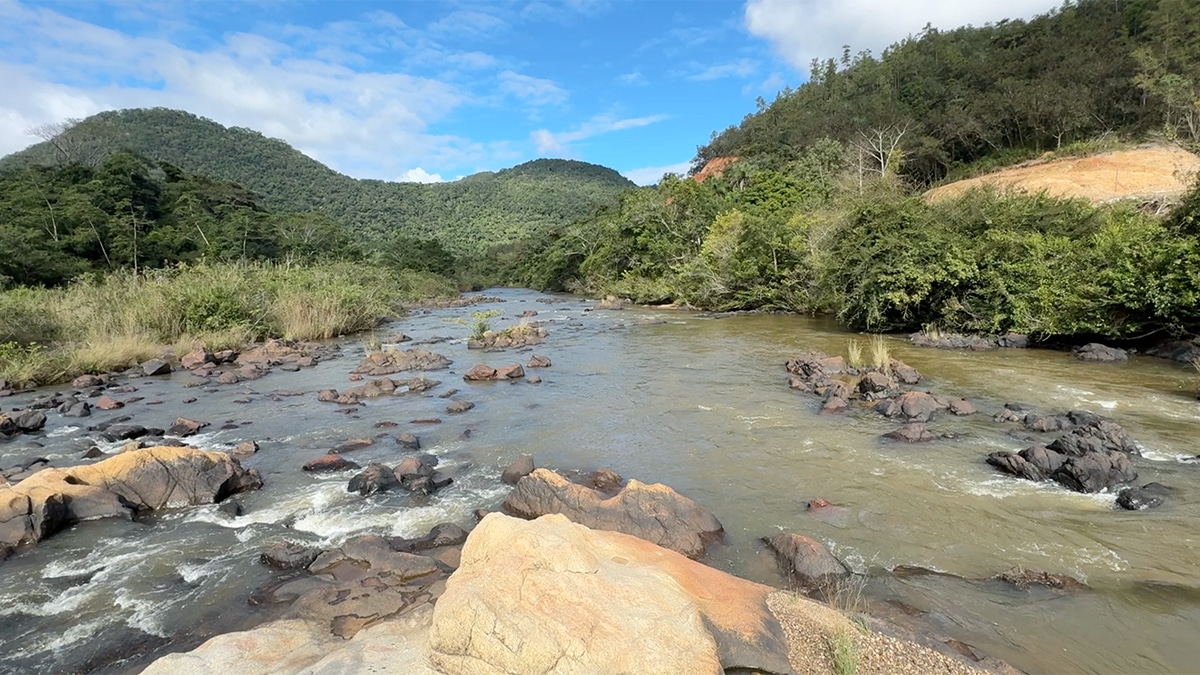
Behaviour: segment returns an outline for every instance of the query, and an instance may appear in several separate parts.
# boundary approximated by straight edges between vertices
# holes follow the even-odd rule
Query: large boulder
[[[722,525],[713,514],[702,506],[662,484],[647,485],[632,479],[616,494],[610,497],[601,491],[573,483],[548,469],[541,468],[520,479],[502,505],[508,513],[530,519],[549,514],[561,514],[578,523],[597,529],[616,531],[636,536],[693,558],[702,556],[708,543],[721,540],[724,533]]]
[[[1114,363],[1117,362],[1124,362],[1128,360],[1128,353],[1123,349],[1111,347],[1098,343],[1090,343],[1081,347],[1077,348],[1074,352],[1075,357],[1081,361]]]
[[[528,522],[493,514],[486,516],[466,540],[460,564],[435,607],[429,641],[431,664],[448,675],[497,675],[513,673],[647,673],[690,675],[717,674],[732,670],[791,674],[786,637],[767,604],[770,588],[734,577],[642,540],[620,533],[594,531],[555,514]]]
[[[131,517],[135,512],[184,505],[194,505],[218,502],[233,494],[261,487],[262,482],[256,471],[243,469],[238,461],[223,453],[176,447],[152,447],[122,453],[94,464],[61,469],[44,469],[14,485],[0,488],[0,547],[32,544],[75,522],[113,516]]]
[[[783,533],[761,539],[774,554],[782,571],[806,587],[817,587],[828,584],[834,580],[849,576],[850,572],[843,563],[833,556],[823,544],[811,538],[791,533]]]
[[[1040,418],[1055,421],[1038,427],[1057,428],[1063,424],[1071,425],[1068,431],[1046,446],[1034,446],[1017,453],[1004,451],[991,453],[986,460],[989,464],[1009,474],[1032,480],[1051,479],[1072,490],[1090,493],[1099,492],[1136,479],[1137,475],[1130,457],[1140,455],[1139,447],[1118,424],[1091,413],[1080,411],[1073,411],[1065,415]]]

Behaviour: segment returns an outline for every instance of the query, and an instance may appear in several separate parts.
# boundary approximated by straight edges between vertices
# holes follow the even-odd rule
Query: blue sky
[[[539,157],[567,157],[611,166],[642,184],[655,182],[665,171],[684,171],[699,144],[754,110],[757,96],[771,100],[782,87],[802,84],[811,58],[838,55],[843,44],[876,51],[930,23],[945,28],[1034,15],[1053,7],[1052,0],[657,0],[506,0],[463,2],[306,2],[279,0],[160,2],[152,0],[35,2],[0,0],[0,139],[0,156],[36,142],[29,128],[114,108],[162,106],[185,109],[227,125],[245,126],[282,139],[337,170],[355,177],[394,180],[447,180],[484,170],[496,170]]]

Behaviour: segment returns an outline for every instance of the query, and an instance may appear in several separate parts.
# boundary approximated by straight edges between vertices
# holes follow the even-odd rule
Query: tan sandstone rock
[[[554,514],[528,522],[493,513],[484,518],[465,542],[459,569],[452,576],[436,606],[429,641],[432,665],[451,675],[498,675],[512,673],[598,674],[605,673],[718,674],[733,668],[791,674],[783,631],[765,603],[770,588],[728,575],[638,538],[615,532],[595,531]]]
[[[702,557],[706,545],[723,537],[723,527],[711,512],[690,499],[661,484],[645,484],[633,479],[613,497],[587,486],[574,483],[548,469],[537,469],[518,481],[514,490],[506,499],[503,506],[508,513],[525,518],[533,518],[552,513],[563,514],[573,521],[593,528],[630,534],[694,558]]]

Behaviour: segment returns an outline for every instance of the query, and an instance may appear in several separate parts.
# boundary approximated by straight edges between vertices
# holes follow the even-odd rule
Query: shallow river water
[[[726,527],[726,543],[710,551],[705,562],[761,582],[783,584],[758,538],[785,530],[819,538],[856,571],[869,575],[867,601],[880,604],[895,600],[929,613],[939,630],[1031,673],[1200,672],[1200,531],[1200,465],[1187,461],[1199,452],[1200,407],[1192,394],[1189,367],[1137,356],[1127,364],[1084,364],[1063,353],[1034,350],[950,352],[914,348],[900,337],[888,340],[894,356],[918,368],[935,393],[968,397],[980,411],[970,418],[936,418],[928,428],[955,438],[911,447],[878,440],[897,425],[868,411],[818,417],[819,400],[787,389],[783,362],[806,348],[844,355],[851,336],[826,319],[771,315],[716,316],[668,310],[588,311],[591,301],[502,289],[504,302],[413,314],[377,331],[379,337],[402,331],[418,340],[442,335],[455,339],[428,347],[454,360],[452,369],[429,374],[443,383],[427,395],[372,399],[351,416],[315,399],[318,388],[343,388],[367,341],[347,338],[340,356],[298,373],[275,372],[258,381],[208,390],[185,389],[168,377],[135,380],[139,396],[165,401],[71,421],[51,412],[45,433],[0,445],[0,468],[32,455],[70,465],[91,444],[85,426],[123,413],[139,424],[164,427],[179,415],[214,423],[189,443],[218,450],[256,439],[262,450],[242,463],[262,471],[265,489],[241,496],[246,515],[230,519],[211,506],[172,510],[147,522],[101,521],[78,524],[0,565],[0,672],[137,672],[151,657],[263,619],[266,609],[247,605],[248,596],[275,577],[255,560],[265,545],[284,539],[334,546],[355,533],[418,535],[444,520],[468,526],[475,508],[495,508],[507,493],[496,477],[518,454],[533,453],[539,466],[564,469],[613,468],[624,477],[667,484],[712,510]],[[1029,404],[1049,413],[1085,408],[1114,418],[1144,447],[1139,482],[1158,481],[1176,488],[1167,507],[1147,512],[1115,511],[1113,495],[1082,495],[1000,475],[982,461],[987,452],[1032,444],[990,418],[1008,400]],[[397,464],[405,453],[390,437],[413,430],[457,480],[421,507],[389,494],[362,497],[344,490],[350,474],[314,475],[300,471],[301,464],[350,438],[383,433],[388,435],[349,458]],[[553,359],[542,384],[462,383],[461,374],[476,363],[525,363],[529,354],[467,351],[461,319],[486,308],[501,310],[500,326],[532,308],[550,335],[535,351]],[[1023,593],[976,581],[1016,565],[1075,576],[1089,587],[1078,593]],[[438,394],[454,387],[477,407],[464,415],[446,415]],[[804,506],[816,497],[847,507],[836,517],[813,517]],[[888,571],[901,564],[954,574],[894,578]],[[407,421],[434,415],[445,422],[416,428]],[[2,404],[14,408],[31,396],[25,393]],[[283,389],[309,392],[303,396],[272,396]],[[384,419],[400,423],[394,430],[374,427]]]

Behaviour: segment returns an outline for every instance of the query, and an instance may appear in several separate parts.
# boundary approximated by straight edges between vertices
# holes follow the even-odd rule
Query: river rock
[[[969,416],[975,414],[976,410],[972,404],[965,399],[957,399],[949,402],[948,409],[954,416]]]
[[[843,563],[833,556],[823,544],[811,538],[791,533],[783,533],[761,539],[774,554],[781,569],[788,575],[803,585],[809,587],[817,587],[827,584],[834,579],[849,576],[850,572]]]
[[[1066,575],[1049,573],[1038,570],[1030,570],[1017,566],[993,576],[988,580],[1001,581],[1011,585],[1018,590],[1027,591],[1033,586],[1043,586],[1047,588],[1072,591],[1085,589],[1085,585],[1072,577]]]
[[[877,371],[872,371],[863,375],[856,387],[857,392],[867,396],[886,393],[889,390],[895,388],[895,383],[886,375]]]
[[[905,443],[919,443],[932,441],[937,439],[937,436],[928,431],[923,423],[917,422],[910,422],[897,429],[884,434],[884,438],[895,441]]]
[[[662,484],[646,484],[631,479],[620,492],[610,497],[595,489],[572,483],[554,472],[541,468],[522,478],[505,500],[503,506],[507,512],[525,518],[533,518],[552,513],[562,514],[574,521],[590,527],[630,534],[694,558],[702,556],[708,543],[721,540],[724,534],[722,525],[710,511]]]
[[[207,365],[217,363],[212,353],[202,348],[197,348],[185,355],[180,360],[180,364],[184,369],[193,370]]]
[[[1128,354],[1124,349],[1109,347],[1099,343],[1090,343],[1074,350],[1074,354],[1076,358],[1082,361],[1111,363],[1116,362],[1124,362],[1128,360]]]
[[[328,453],[338,455],[363,449],[374,445],[374,439],[368,438],[352,438],[331,449]]]
[[[522,366],[518,364],[513,364],[513,365],[497,367],[496,372],[495,379],[500,380],[510,380],[523,378],[525,375]]]
[[[351,478],[346,489],[351,492],[357,492],[361,495],[365,496],[379,492],[384,492],[402,486],[391,469],[379,463],[370,463],[363,471]]]
[[[115,442],[123,440],[131,440],[154,434],[151,434],[151,430],[136,424],[114,424],[105,428],[100,434],[103,439],[109,442]]]
[[[47,420],[46,414],[39,410],[25,410],[20,411],[0,413],[0,434],[35,433],[43,428]]]
[[[1051,449],[1067,455],[1078,456],[1094,452],[1119,452],[1140,457],[1140,449],[1136,442],[1128,436],[1124,429],[1112,421],[1085,411],[1070,411],[1067,418],[1078,425],[1049,445]]]
[[[467,371],[463,377],[464,381],[472,382],[479,381],[486,381],[496,379],[496,369],[486,364],[477,364]]]
[[[201,422],[181,417],[175,420],[171,427],[166,430],[166,434],[179,437],[186,437],[194,435],[201,429],[211,425],[207,422]]]
[[[397,443],[403,448],[411,450],[417,450],[421,447],[419,438],[414,434],[410,432],[406,432],[397,436],[396,439]]]
[[[77,389],[88,389],[105,385],[106,379],[97,375],[85,374],[74,378],[71,382],[71,387]]]
[[[93,464],[61,469],[45,469],[10,487],[0,488],[0,547],[34,543],[75,522],[110,516],[131,516],[134,511],[156,510],[170,506],[207,504],[220,501],[231,495],[260,487],[263,482],[256,471],[243,469],[237,461],[222,453],[171,447],[154,447],[120,454]]]
[[[905,417],[910,421],[926,422],[933,418],[936,412],[947,408],[947,404],[931,394],[926,392],[910,391],[902,394],[896,399],[901,415]]]
[[[77,401],[69,405],[66,409],[60,409],[63,417],[81,418],[91,416],[92,412],[91,405],[85,401]]]
[[[1024,427],[1032,431],[1043,432],[1052,432],[1059,431],[1071,428],[1074,424],[1067,415],[1044,415],[1031,412],[1025,415],[1025,417],[1021,420]]]
[[[546,368],[551,367],[552,363],[548,357],[537,355],[533,355],[527,365],[530,368]]]
[[[891,359],[889,362],[890,371],[893,377],[900,383],[906,385],[915,385],[919,383],[922,377],[918,370],[896,359]]]
[[[231,453],[233,456],[247,456],[255,454],[259,451],[259,447],[256,441],[246,441],[236,444]]]
[[[305,569],[320,555],[321,550],[292,542],[278,542],[268,547],[260,556],[260,563],[277,569],[286,570]]]
[[[312,472],[332,472],[356,469],[360,468],[358,464],[343,457],[340,455],[331,453],[324,456],[311,460],[303,465],[302,470]]]
[[[95,407],[100,410],[109,411],[119,409],[124,407],[124,403],[123,403],[106,395],[100,397],[96,402]]]
[[[941,333],[931,334],[923,332],[914,333],[909,336],[910,342],[917,346],[941,349],[962,350],[983,351],[997,348],[999,343],[994,339],[976,335],[952,333]]]
[[[519,480],[533,472],[535,468],[534,459],[531,455],[522,455],[515,460],[501,472],[501,481],[506,484],[511,485],[516,485]]]
[[[395,350],[372,353],[362,360],[353,372],[370,376],[379,376],[408,371],[427,371],[444,369],[450,366],[452,362],[444,356],[430,351],[418,348],[400,351]]]
[[[624,484],[624,478],[610,468],[601,468],[587,474],[581,482],[585,485],[601,492],[611,494],[616,494]]]
[[[820,414],[835,414],[843,412],[849,408],[849,402],[844,398],[840,396],[830,396],[825,399],[820,410]]]
[[[467,538],[467,532],[456,525],[449,523],[443,523],[432,528],[430,532],[420,537],[412,538],[405,538],[395,537],[388,540],[392,550],[396,551],[413,553],[443,547],[461,545]]]
[[[644,673],[700,675],[744,670],[791,674],[785,635],[765,602],[771,589],[729,575],[633,537],[617,533],[593,531],[555,514],[527,522],[492,513],[467,537],[460,568],[452,575],[435,607],[429,642],[432,665],[450,675],[500,675],[510,673]]]
[[[173,371],[170,363],[160,359],[151,359],[141,364],[140,367],[143,374],[147,376],[155,376],[168,374]]]
[[[475,404],[468,401],[456,400],[449,403],[446,408],[446,412],[450,414],[459,414],[464,413],[474,408]]]
[[[1127,510],[1143,510],[1163,505],[1171,489],[1154,481],[1139,487],[1124,488],[1117,497],[1116,504],[1120,507]]]

